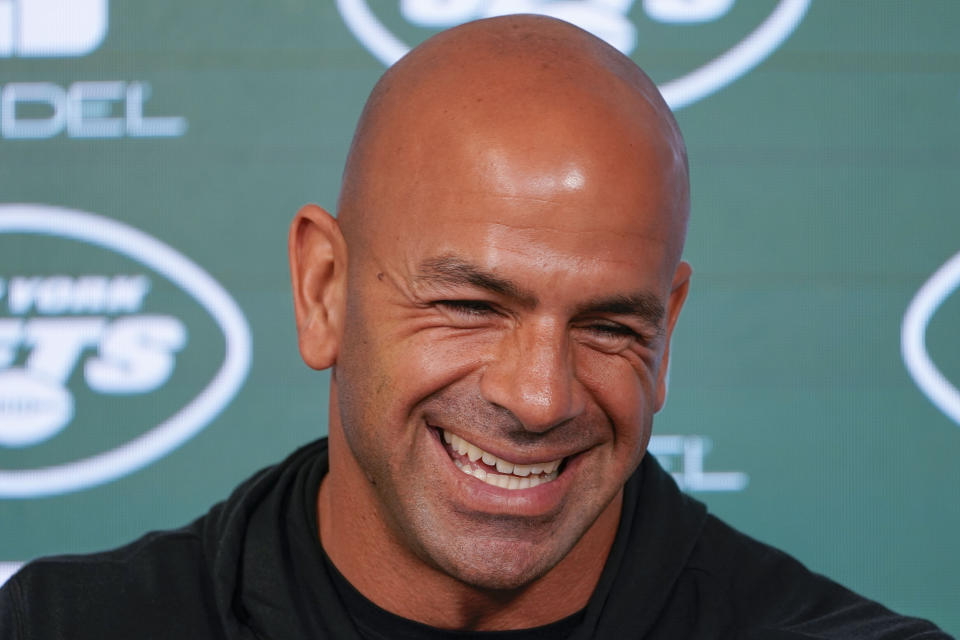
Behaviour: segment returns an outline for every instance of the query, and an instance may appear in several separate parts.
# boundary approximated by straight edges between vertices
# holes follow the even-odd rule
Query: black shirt
[[[325,556],[334,587],[363,640],[564,640],[570,637],[580,624],[584,615],[583,610],[551,624],[526,629],[503,631],[455,631],[439,629],[395,615],[379,607],[358,592]]]
[[[205,516],[180,530],[151,533],[125,547],[99,554],[45,558],[26,565],[0,591],[0,640],[68,638],[72,640],[149,639],[245,639],[310,640],[384,637],[383,623],[398,622],[389,612],[377,619],[365,616],[375,606],[338,579],[321,548],[317,531],[316,495],[328,465],[325,439],[299,449],[282,463],[257,473]],[[574,618],[556,623],[574,640],[593,638],[645,638],[649,640],[675,640],[684,638],[801,639],[817,638],[856,639],[877,638],[931,640],[949,638],[927,621],[901,617],[821,576],[812,573],[789,556],[737,532],[707,513],[703,505],[682,493],[650,455],[626,484],[620,525],[599,582],[585,609]],[[408,630],[431,631],[411,621],[400,621],[396,633]],[[357,617],[374,621],[358,630]],[[475,633],[456,637],[477,638],[498,637]]]

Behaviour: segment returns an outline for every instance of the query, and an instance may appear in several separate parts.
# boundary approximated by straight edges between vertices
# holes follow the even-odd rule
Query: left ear
[[[328,368],[337,362],[345,314],[347,249],[345,240],[337,222],[328,212],[316,205],[308,204],[301,208],[292,222],[289,234],[289,256],[295,313],[301,356],[307,365],[315,369]]]
[[[692,270],[691,266],[685,261],[681,261],[676,269],[667,306],[667,322],[665,339],[666,343],[658,374],[655,412],[659,412],[665,404],[668,386],[670,345],[673,331],[681,309],[687,296]]]

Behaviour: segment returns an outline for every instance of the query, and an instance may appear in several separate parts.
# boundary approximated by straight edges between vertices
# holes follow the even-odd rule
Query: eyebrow
[[[447,255],[428,259],[420,264],[417,280],[453,286],[472,286],[519,301],[524,307],[533,308],[539,304],[538,298],[532,293],[511,280],[494,274],[455,256]],[[665,306],[655,294],[647,292],[640,292],[635,294],[606,296],[586,301],[576,307],[576,315],[604,314],[633,316],[660,332],[665,312]]]
[[[468,285],[517,300],[524,306],[531,308],[536,307],[539,302],[536,296],[510,280],[491,273],[461,259],[451,256],[441,256],[425,260],[420,266],[416,280],[455,286]]]

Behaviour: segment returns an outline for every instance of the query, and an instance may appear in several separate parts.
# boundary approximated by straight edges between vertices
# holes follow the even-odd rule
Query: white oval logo
[[[150,286],[142,276],[106,278],[54,276],[22,280],[18,289],[30,293],[15,299],[13,287],[7,286],[8,305],[34,308],[44,315],[25,323],[12,318],[0,326],[0,339],[0,360],[13,360],[9,345],[15,334],[50,348],[33,348],[25,370],[13,368],[0,372],[0,445],[25,447],[53,436],[70,421],[74,403],[63,387],[64,358],[90,336],[99,336],[100,355],[87,361],[83,373],[89,385],[97,391],[119,394],[133,394],[162,385],[173,370],[172,356],[185,344],[183,324],[174,317],[159,315],[122,316],[110,323],[102,316],[76,316],[90,309],[125,309],[137,304]],[[43,205],[0,204],[0,233],[32,234],[75,240],[120,254],[155,271],[193,299],[210,315],[225,338],[225,358],[210,382],[187,404],[148,431],[109,450],[63,464],[32,469],[0,470],[0,498],[18,498],[49,495],[75,491],[116,479],[156,461],[197,434],[226,407],[245,380],[251,361],[251,337],[245,317],[232,297],[202,268],[169,246],[139,230],[115,220],[84,212]],[[139,356],[139,367],[130,354]],[[56,318],[57,313],[75,314]]]
[[[960,288],[960,253],[957,253],[934,273],[915,295],[906,311],[901,328],[901,352],[907,370],[920,389],[934,405],[960,426],[960,392],[940,371],[933,362],[926,349],[925,338],[927,326],[937,309],[952,293]]]
[[[635,0],[585,0],[578,2],[559,0],[529,0],[505,2],[501,0],[401,0],[401,12],[408,21],[425,27],[446,28],[471,20],[510,13],[534,13],[564,19],[592,33],[628,55],[636,48],[636,30],[627,16]],[[737,44],[700,67],[660,85],[663,96],[672,109],[677,110],[714,93],[749,71],[774,51],[795,29],[806,13],[810,0],[781,0],[765,20]],[[337,6],[347,26],[364,46],[388,68],[409,51],[410,46],[391,32],[378,18],[365,0],[337,0]],[[651,18],[660,22],[693,23],[715,20],[731,8],[734,0],[644,0],[644,9]]]

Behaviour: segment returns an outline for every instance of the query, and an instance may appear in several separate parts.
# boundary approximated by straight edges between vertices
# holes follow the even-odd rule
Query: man
[[[1,638],[694,638],[945,638],[930,623],[900,617],[803,568],[797,562],[726,527],[681,493],[646,451],[654,415],[664,402],[671,335],[688,290],[692,270],[681,258],[689,208],[686,154],[676,123],[653,84],[632,62],[596,38],[565,23],[540,17],[513,16],[470,23],[434,37],[387,71],[366,103],[345,170],[337,220],[312,204],[300,210],[289,233],[292,280],[301,354],[311,368],[333,368],[328,437],[249,480],[207,516],[180,531],[151,534],[123,549],[96,556],[53,559],[33,563],[12,579],[0,598]]]

